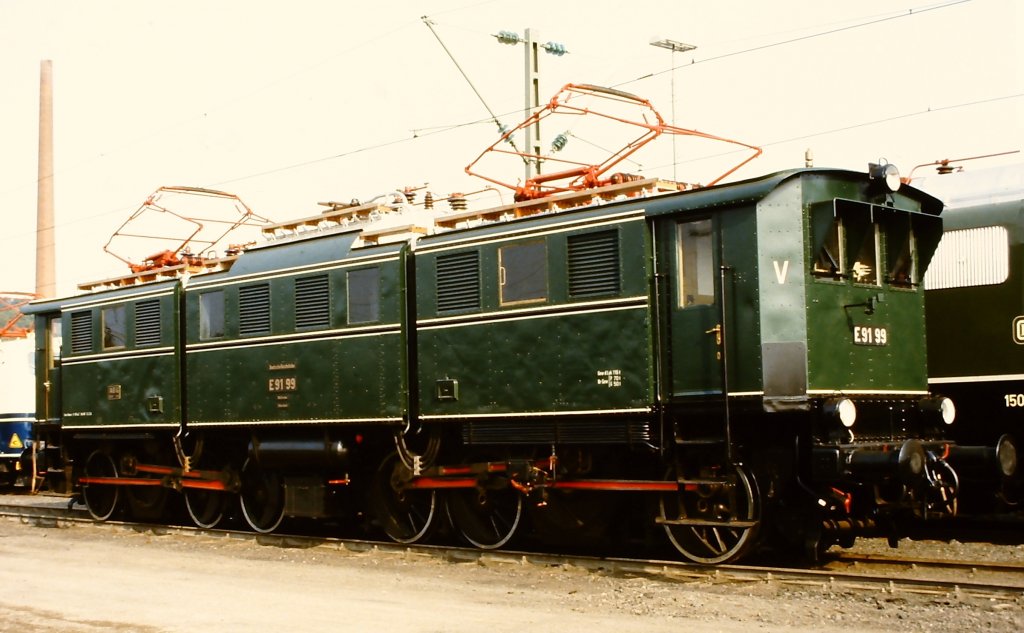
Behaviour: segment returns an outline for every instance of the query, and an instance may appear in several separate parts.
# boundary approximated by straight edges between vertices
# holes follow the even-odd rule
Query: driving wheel
[[[664,494],[660,500],[660,519],[671,542],[688,560],[702,564],[718,564],[738,560],[752,547],[760,524],[757,490],[752,476],[740,464],[734,467],[735,476],[730,478],[717,476],[682,484],[677,492]]]
[[[120,487],[116,485],[84,483],[82,487],[82,494],[87,510],[94,519],[104,521],[110,518],[118,509],[120,502]],[[107,452],[96,450],[87,458],[84,470],[84,478],[117,478],[118,474],[115,464],[112,458]]]
[[[511,487],[484,489],[474,488],[449,490],[447,498],[447,510],[452,524],[466,542],[480,549],[495,549],[503,547],[514,539],[520,527],[524,508],[523,495]]]
[[[282,478],[277,471],[263,469],[251,459],[247,459],[243,466],[241,477],[241,488],[240,497],[242,513],[248,525],[257,533],[268,533],[274,531],[284,519],[285,507],[285,493]]]
[[[428,538],[436,527],[437,509],[437,495],[435,490],[418,490],[409,488],[407,484],[412,477],[412,473],[403,463],[398,454],[393,452],[383,460],[374,477],[371,487],[370,505],[377,520],[387,536],[397,542],[407,544],[422,542]]]

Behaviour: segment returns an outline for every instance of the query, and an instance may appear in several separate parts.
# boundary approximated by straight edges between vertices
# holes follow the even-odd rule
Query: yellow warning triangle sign
[[[12,434],[8,447],[12,449],[18,449],[23,448],[23,444],[20,438],[17,433]]]

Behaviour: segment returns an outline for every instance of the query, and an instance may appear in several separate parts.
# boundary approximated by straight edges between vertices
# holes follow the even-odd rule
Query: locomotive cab
[[[662,394],[671,422],[679,479],[735,508],[721,517],[691,509],[662,521],[680,550],[698,553],[696,559],[714,561],[746,546],[744,524],[782,498],[787,505],[803,498],[803,523],[796,532],[809,535],[813,551],[855,532],[888,529],[905,518],[955,514],[957,476],[945,458],[955,451],[943,437],[956,416],[952,400],[929,393],[925,368],[925,337],[922,276],[941,236],[940,201],[908,187],[899,192],[861,173],[816,170],[785,173],[739,186],[745,190],[722,199],[714,189],[694,193],[679,206],[654,210],[661,342]],[[713,546],[716,536],[699,532],[714,529],[731,537],[727,546]]]

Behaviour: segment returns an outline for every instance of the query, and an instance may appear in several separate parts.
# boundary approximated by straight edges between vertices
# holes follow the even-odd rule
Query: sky
[[[500,44],[493,35],[504,29],[563,44],[568,54],[539,56],[540,94],[544,103],[568,82],[612,87],[648,99],[669,123],[763,147],[763,155],[729,177],[734,181],[803,165],[809,148],[816,166],[865,170],[868,162],[889,161],[906,174],[917,164],[1024,149],[1024,5],[1017,0],[864,0],[860,2],[696,0],[396,0],[361,3],[315,0],[269,3],[229,0],[0,0],[0,209],[4,222],[0,245],[7,264],[0,270],[0,291],[33,291],[40,61],[53,60],[57,279],[60,295],[73,292],[77,284],[127,273],[126,265],[102,250],[113,232],[160,186],[202,186],[237,194],[256,214],[278,221],[320,213],[319,201],[364,199],[409,186],[426,186],[436,197],[479,190],[486,184],[463,169],[498,137],[488,109],[510,128],[526,118],[523,45]],[[676,145],[658,140],[622,170],[692,182],[707,182],[732,155],[708,146]],[[606,139],[570,136],[570,145],[599,163],[607,157]],[[969,169],[1024,162],[1020,153],[963,163]],[[674,53],[649,45],[657,37],[696,45],[692,52]],[[493,176],[513,184],[522,178],[522,168],[511,165]],[[509,194],[471,198],[477,208],[510,201]],[[562,128],[541,128],[545,144]],[[138,261],[151,252],[124,253]]]

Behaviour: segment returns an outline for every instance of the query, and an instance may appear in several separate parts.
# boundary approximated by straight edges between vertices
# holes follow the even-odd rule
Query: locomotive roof
[[[647,204],[647,216],[654,216],[686,210],[707,209],[740,203],[755,202],[765,197],[787,180],[802,176],[826,176],[858,182],[865,182],[865,173],[850,170],[826,168],[803,168],[782,171],[751,179],[690,191],[660,200],[656,199]],[[899,195],[909,197],[919,202],[924,213],[931,215],[937,215],[941,212],[943,205],[941,201],[933,196],[911,186],[904,185],[899,188]]]
[[[759,201],[789,179],[804,176],[822,176],[865,183],[865,173],[849,170],[821,168],[805,168],[782,171],[741,181],[685,191],[672,191],[654,180],[644,181],[646,188],[637,196],[612,198],[599,190],[582,192],[583,204],[561,210],[556,204],[548,210],[510,219],[508,210],[519,205],[497,208],[502,212],[485,223],[456,229],[451,216],[443,216],[436,222],[443,230],[423,238],[426,242],[444,241],[448,235],[462,235],[471,231],[502,232],[505,226],[555,217],[568,212],[601,214],[612,208],[621,209],[624,205],[642,208],[648,217],[690,210],[718,208]],[[221,260],[227,265],[198,271],[204,280],[224,279],[298,267],[303,267],[344,259],[357,247],[361,254],[371,255],[375,251],[395,250],[404,246],[405,240],[379,245],[362,243],[359,238],[366,227],[339,226],[334,229],[294,235],[269,241],[246,250],[244,254]],[[41,313],[58,308],[162,291],[173,286],[178,278],[188,279],[188,270],[161,277],[160,271],[134,285],[101,282],[81,286],[90,292],[63,298],[39,300],[26,306],[25,314]],[[897,194],[918,201],[924,214],[939,215],[943,205],[940,200],[916,188],[904,185]],[[476,213],[477,218],[490,218],[491,209]]]
[[[33,314],[54,311],[61,309],[98,303],[130,296],[136,297],[145,295],[158,294],[171,290],[178,281],[169,279],[142,285],[120,287],[62,297],[36,300],[25,306],[22,311],[26,314]]]

